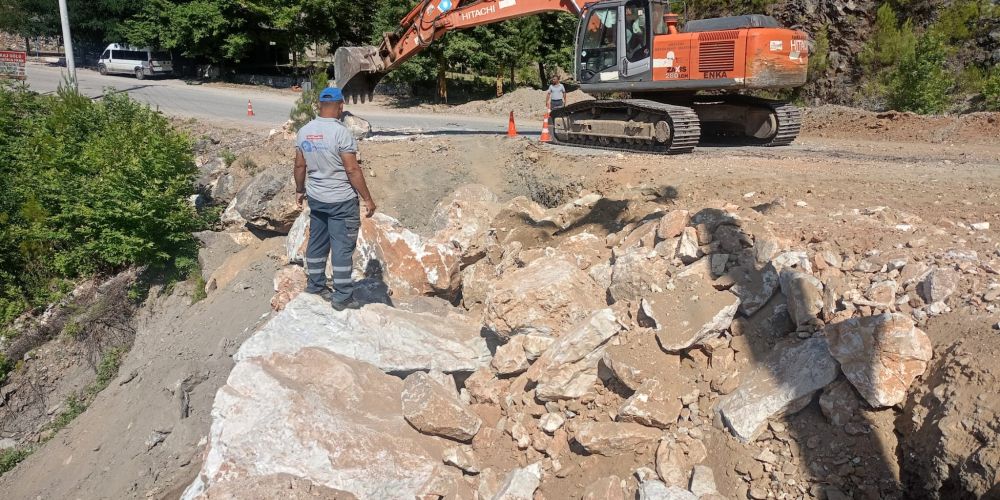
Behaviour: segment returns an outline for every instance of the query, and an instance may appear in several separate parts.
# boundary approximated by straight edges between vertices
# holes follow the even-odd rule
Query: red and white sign
[[[12,51],[0,51],[0,79],[9,78],[20,80],[25,80],[26,52]]]

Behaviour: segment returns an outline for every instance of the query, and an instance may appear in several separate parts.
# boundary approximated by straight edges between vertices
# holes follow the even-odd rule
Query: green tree
[[[814,38],[814,47],[809,55],[808,68],[808,79],[813,82],[828,69],[829,65],[829,59],[828,61],[830,47],[828,31],[828,27],[825,24],[816,31]]]
[[[927,32],[919,38],[914,51],[906,55],[891,74],[889,82],[889,104],[895,109],[926,114],[941,113],[945,111],[949,102],[949,92],[954,84],[954,79],[947,67],[948,49],[942,37],[932,32]]]
[[[176,50],[186,57],[201,58],[214,62],[221,62],[225,60],[238,62],[246,55],[252,43],[246,20],[246,11],[237,0],[193,0],[185,2],[176,2],[169,0],[149,0],[141,12],[124,23],[122,30],[129,43],[142,46],[154,46],[169,50]]]
[[[889,3],[883,3],[877,11],[873,37],[865,45],[860,56],[860,60],[867,70],[868,75],[878,75],[883,68],[891,67],[900,60],[911,57],[916,45],[917,38],[913,30],[912,20],[908,19],[900,26],[895,12]]]

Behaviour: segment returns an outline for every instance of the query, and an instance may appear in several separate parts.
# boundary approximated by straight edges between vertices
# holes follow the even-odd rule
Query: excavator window
[[[590,77],[583,77],[583,75],[593,75],[610,68],[616,67],[618,63],[617,52],[617,38],[618,16],[617,7],[593,10],[588,19],[581,45],[581,78],[588,81]]]
[[[632,1],[625,4],[626,56],[630,62],[635,62],[643,59],[649,56],[649,18],[646,14],[646,9],[645,2],[636,1]]]

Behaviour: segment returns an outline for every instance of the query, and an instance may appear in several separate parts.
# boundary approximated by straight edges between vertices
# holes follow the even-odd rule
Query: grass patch
[[[29,456],[33,450],[26,448],[14,448],[0,451],[0,476],[13,469],[18,464]]]
[[[221,152],[221,156],[226,166],[226,167],[230,167],[234,163],[237,158],[237,155],[229,149],[226,149]]]

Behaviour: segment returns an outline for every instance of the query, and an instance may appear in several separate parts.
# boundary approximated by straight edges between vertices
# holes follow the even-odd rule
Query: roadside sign
[[[25,80],[26,52],[12,51],[0,51],[0,79],[8,79]]]

